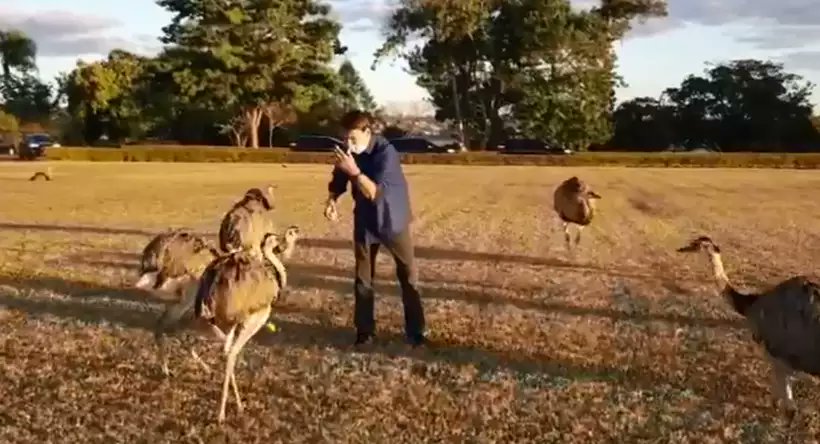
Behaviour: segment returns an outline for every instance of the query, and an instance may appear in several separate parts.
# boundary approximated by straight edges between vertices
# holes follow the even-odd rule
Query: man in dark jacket
[[[329,195],[325,209],[325,216],[332,221],[339,219],[335,201],[347,190],[348,181],[353,184],[351,192],[355,202],[354,215],[354,236],[356,271],[354,290],[355,299],[354,318],[357,345],[372,342],[375,333],[373,281],[377,251],[382,244],[392,255],[396,264],[396,272],[400,285],[405,317],[405,333],[410,344],[416,346],[425,344],[425,321],[419,292],[417,286],[417,272],[410,226],[411,216],[408,187],[400,162],[400,156],[394,147],[384,138],[373,134],[374,120],[370,114],[362,111],[352,111],[343,116],[341,124],[348,150],[337,147],[335,154],[336,162],[328,188]]]

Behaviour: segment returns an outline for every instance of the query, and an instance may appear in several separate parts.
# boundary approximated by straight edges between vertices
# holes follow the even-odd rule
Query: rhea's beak
[[[698,250],[698,246],[694,244],[691,244],[677,249],[677,252],[681,253],[690,252],[694,252]]]

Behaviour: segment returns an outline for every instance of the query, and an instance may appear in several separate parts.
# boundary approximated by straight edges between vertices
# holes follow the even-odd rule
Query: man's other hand
[[[324,211],[324,217],[333,222],[335,222],[339,219],[336,203],[333,199],[328,199]]]

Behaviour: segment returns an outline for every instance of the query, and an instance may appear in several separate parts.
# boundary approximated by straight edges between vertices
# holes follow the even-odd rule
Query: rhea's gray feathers
[[[754,336],[765,348],[770,355],[783,361],[796,370],[820,376],[820,286],[804,276],[796,276],[759,295],[755,303],[746,310],[746,317],[753,331]]]
[[[553,206],[555,211],[564,222],[569,222],[584,226],[589,224],[594,216],[595,208],[593,200],[601,197],[590,188],[590,187],[576,176],[574,176],[562,182],[555,190],[553,197]]]
[[[219,236],[220,249],[225,253],[246,249],[256,249],[260,245],[265,233],[273,232],[275,227],[271,219],[270,212],[273,208],[272,199],[257,188],[252,188],[246,192],[245,196],[226,213],[220,225]]]
[[[251,314],[275,302],[287,282],[285,268],[272,251],[278,243],[278,236],[267,234],[262,244],[263,258],[246,250],[234,252],[220,257],[210,263],[201,277],[195,301],[195,315],[200,318],[206,306],[215,323],[230,325],[241,321]]]
[[[179,278],[187,275],[196,278],[213,258],[217,256],[218,252],[212,245],[202,238],[182,229],[175,229],[157,235],[147,244],[142,253],[140,268],[140,273],[144,275],[152,273],[156,273],[156,279],[153,284],[153,289],[160,289],[167,280]]]

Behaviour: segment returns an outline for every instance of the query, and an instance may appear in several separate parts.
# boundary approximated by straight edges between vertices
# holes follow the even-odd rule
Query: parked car
[[[23,137],[18,148],[18,156],[22,159],[34,159],[43,156],[47,147],[60,147],[60,144],[53,139],[50,135],[43,133],[34,133],[32,134],[28,134]]]
[[[446,147],[441,146],[424,137],[402,137],[389,139],[389,141],[398,152],[407,153],[452,153],[456,152],[456,149],[450,146]]]
[[[518,154],[573,154],[572,150],[562,147],[557,144],[552,143],[538,139],[528,138],[515,138],[508,139],[502,144],[497,145],[499,153]]]
[[[332,151],[337,146],[342,147],[346,146],[342,141],[336,138],[328,136],[312,135],[302,135],[304,136],[299,136],[295,142],[290,143],[291,150],[296,151]]]

